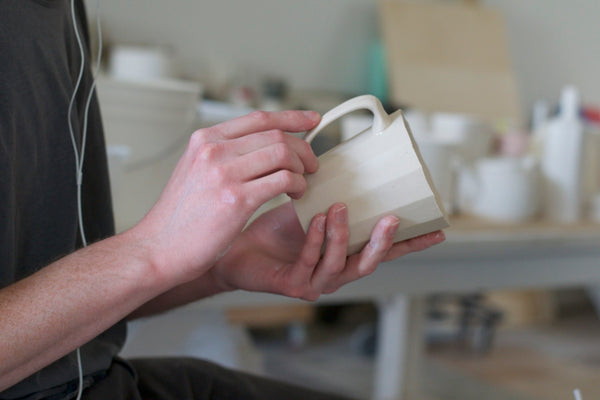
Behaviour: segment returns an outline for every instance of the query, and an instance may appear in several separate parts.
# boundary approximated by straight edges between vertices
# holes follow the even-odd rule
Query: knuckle
[[[323,290],[323,293],[326,294],[331,294],[336,292],[339,288],[338,286],[334,286],[332,287],[328,287]]]
[[[306,293],[301,297],[299,297],[303,300],[313,302],[318,300],[320,296],[320,293],[313,291],[311,291]]]
[[[291,159],[292,155],[292,152],[290,148],[284,143],[279,143],[275,144],[273,148],[273,155],[274,161],[278,163],[287,161],[287,160]]]
[[[221,190],[220,197],[221,202],[228,205],[234,205],[244,201],[243,197],[240,191],[233,187],[229,186],[225,187]]]
[[[292,110],[284,110],[286,111],[282,111],[282,116],[286,119],[292,121],[296,123],[301,123],[305,121],[306,119],[302,113],[298,111]]]
[[[344,243],[348,241],[350,233],[348,229],[332,229],[328,231],[327,236],[329,240],[338,243]]]
[[[189,140],[190,146],[195,147],[200,146],[205,143],[207,142],[208,131],[204,129],[199,129],[192,133]]]
[[[291,286],[285,291],[286,296],[293,298],[297,298],[299,299],[304,298],[305,294],[305,292],[303,288],[296,286]]]
[[[310,143],[304,140],[301,140],[300,144],[304,147],[304,151],[308,154],[312,154],[313,152],[312,147]]]
[[[270,118],[270,113],[266,111],[261,110],[257,110],[249,114],[249,117],[259,122],[264,124],[268,122]]]
[[[291,171],[285,170],[282,171],[280,171],[279,176],[279,183],[282,187],[286,188],[290,186],[294,183],[295,179],[294,175]]]
[[[361,268],[359,268],[358,273],[359,278],[362,278],[367,276],[373,273],[375,270],[377,266],[377,264],[370,264],[365,267]]]
[[[211,173],[213,179],[218,183],[222,183],[227,181],[227,170],[225,166],[221,165],[217,165],[212,168]]]
[[[197,153],[200,160],[207,161],[212,161],[216,159],[219,155],[221,151],[222,146],[218,143],[203,143],[198,146]]]
[[[275,129],[270,132],[270,138],[273,142],[278,143],[285,143],[288,135],[283,131],[280,129]]]
[[[340,262],[336,263],[335,263],[329,268],[329,272],[328,270],[330,276],[335,276],[339,274],[344,270],[345,266],[345,264]]]

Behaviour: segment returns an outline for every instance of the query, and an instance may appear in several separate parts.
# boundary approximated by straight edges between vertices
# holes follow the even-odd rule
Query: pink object
[[[510,131],[502,135],[498,139],[498,151],[499,155],[503,156],[516,157],[524,156],[529,151],[530,143],[530,136],[525,133],[521,131]]]

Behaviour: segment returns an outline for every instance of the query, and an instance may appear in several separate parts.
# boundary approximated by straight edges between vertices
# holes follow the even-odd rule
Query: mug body
[[[321,156],[319,170],[315,173],[307,176],[307,190],[302,198],[294,201],[294,206],[302,226],[306,230],[312,218],[318,213],[326,213],[328,208],[336,202],[343,202],[347,205],[350,234],[348,253],[352,254],[360,250],[368,241],[375,225],[382,217],[393,214],[399,217],[401,222],[394,241],[399,241],[444,228],[448,226],[444,211],[427,169],[424,165],[401,112],[397,112],[392,115],[392,123],[382,132],[374,132],[369,129],[342,143]]]

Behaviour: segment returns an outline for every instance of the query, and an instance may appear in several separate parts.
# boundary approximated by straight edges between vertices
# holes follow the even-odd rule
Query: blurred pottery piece
[[[440,139],[429,136],[424,136],[416,140],[421,156],[429,171],[432,180],[436,187],[445,209],[448,214],[452,214],[455,210],[456,189],[456,178],[458,169],[462,163],[458,151],[458,143],[454,141]]]
[[[488,156],[491,150],[493,143],[493,131],[490,125],[480,118],[463,114],[445,113],[434,113],[431,117],[431,134],[436,138],[453,141],[459,143],[458,150],[461,157],[466,163],[472,163],[481,158]]]
[[[409,128],[400,110],[388,116],[377,98],[369,94],[348,100],[326,113],[317,127],[307,133],[305,139],[310,143],[322,129],[342,116],[358,110],[367,109],[373,114],[373,121],[369,128],[318,157],[320,165],[317,172],[306,176],[308,187],[303,197],[292,202],[305,232],[315,214],[326,213],[331,204],[343,201],[347,206],[350,231],[348,254],[356,253],[367,243],[376,223],[385,215],[396,215],[401,221],[394,241],[400,241],[448,227],[448,221],[440,198],[437,193],[428,171],[422,160]]]
[[[141,81],[163,79],[175,78],[175,67],[173,61],[173,56],[169,50],[164,48],[151,46],[140,46],[118,45],[111,49],[108,68],[109,73],[114,79]]]
[[[467,213],[497,221],[513,223],[528,220],[538,215],[540,209],[539,180],[539,165],[533,157],[492,157],[480,159],[472,166],[463,165],[459,178],[459,202],[461,206],[461,210]]]
[[[202,90],[202,86],[194,82],[178,81],[156,81],[148,82],[119,80],[101,76],[97,82],[98,99],[102,109],[102,116],[107,148],[116,225],[119,232],[129,228],[139,221],[157,200],[196,125],[197,108]]]

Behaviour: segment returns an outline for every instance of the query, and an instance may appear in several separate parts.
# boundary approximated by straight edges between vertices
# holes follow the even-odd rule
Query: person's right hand
[[[175,169],[159,199],[142,221],[128,232],[144,243],[151,261],[166,285],[171,286],[196,278],[213,265],[225,252],[259,206],[282,193],[287,193],[293,198],[301,197],[307,187],[303,174],[315,172],[319,163],[308,143],[284,132],[301,132],[312,128],[321,120],[316,112],[285,111],[280,112],[256,112],[209,128],[198,130],[192,135],[187,148]]]

